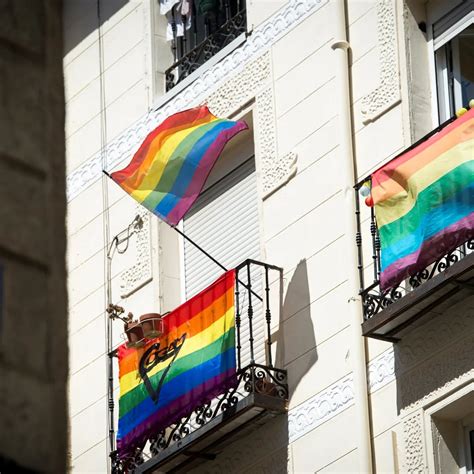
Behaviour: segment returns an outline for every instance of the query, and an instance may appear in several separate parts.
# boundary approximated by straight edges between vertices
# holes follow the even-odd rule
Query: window
[[[474,474],[474,426],[471,422],[465,429],[466,451],[466,472],[470,474]]]
[[[259,223],[256,180],[254,157],[251,157],[203,192],[183,221],[183,229],[186,234],[200,245],[215,258],[229,268],[237,265],[248,258],[259,260],[260,255]],[[206,287],[222,273],[221,269],[205,255],[185,240],[184,248],[185,296],[187,300]]]
[[[261,260],[260,218],[253,142],[250,138],[251,134],[238,135],[229,143],[213,169],[200,196],[183,220],[183,232],[227,268],[234,268],[247,259]],[[182,299],[188,300],[215,280],[224,271],[188,241],[183,240],[182,289]],[[265,363],[265,324],[262,303],[254,298],[253,305],[254,314],[253,327],[253,336],[255,340],[255,360],[259,363]],[[255,267],[251,274],[252,288],[257,295],[263,295],[263,282],[260,267]],[[244,314],[241,325],[241,340],[247,340],[249,332],[248,320]],[[241,359],[244,367],[250,362],[249,345],[243,348]],[[251,132],[253,129],[251,114],[244,116]],[[246,292],[241,292],[241,304],[246,307]],[[246,275],[239,278],[242,283],[247,283]]]
[[[467,106],[470,99],[474,98],[474,2],[464,2],[461,6],[439,21],[433,26],[435,51],[436,73],[439,113],[439,121],[443,122],[452,116],[459,108]]]
[[[428,422],[432,436],[428,441],[428,461],[429,472],[436,474],[452,473],[467,474],[474,474],[473,466],[474,446],[474,384],[469,384],[431,406],[426,412]]]
[[[165,71],[166,83],[166,90],[169,90],[187,77],[207,61],[232,42],[246,31],[246,21],[245,0],[200,0],[196,2],[183,0],[175,5],[167,15],[169,33],[167,37],[170,41],[173,57],[173,64]],[[186,11],[186,15],[181,14]]]

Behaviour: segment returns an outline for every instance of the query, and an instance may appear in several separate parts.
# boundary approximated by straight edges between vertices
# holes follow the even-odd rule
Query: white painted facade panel
[[[338,97],[333,45],[335,38],[334,0],[246,1],[253,33],[237,48],[213,65],[205,64],[187,85],[162,95],[165,67],[170,57],[161,30],[150,30],[156,17],[156,0],[102,2],[105,17],[102,26],[104,57],[102,72],[99,64],[96,2],[89,2],[81,19],[75,1],[66,2],[66,36],[65,67],[68,107],[69,262],[71,371],[70,376],[71,458],[72,472],[106,472],[107,403],[104,306],[106,301],[105,251],[108,242],[131,223],[138,211],[137,204],[112,182],[102,183],[100,146],[107,145],[107,164],[113,170],[128,161],[145,136],[168,115],[206,101],[217,116],[228,117],[253,116],[252,127],[244,153],[251,149],[255,157],[204,192],[182,224],[185,233],[229,268],[250,257],[283,267],[281,313],[275,312],[272,327],[274,362],[288,371],[290,394],[288,415],[278,417],[220,452],[215,461],[203,463],[197,472],[358,472],[351,324],[348,306],[348,266],[350,240],[344,223],[341,140],[336,104]],[[362,178],[410,145],[420,130],[432,130],[432,100],[435,93],[432,23],[450,11],[449,0],[371,0],[347,2],[354,145],[358,177]],[[429,407],[472,380],[472,303],[471,299],[448,310],[432,310],[426,321],[399,344],[370,340],[366,341],[375,472],[432,472],[427,448],[431,434]],[[220,275],[222,270],[190,245],[180,241],[172,229],[163,230],[152,215],[145,234],[133,234],[128,250],[113,257],[111,286],[113,299],[137,316],[145,312],[172,310],[169,306],[192,296]],[[257,308],[256,338],[264,342],[266,337],[261,310]],[[100,111],[100,73],[104,77],[105,117]],[[114,345],[120,344],[121,322],[114,326]],[[371,262],[365,262],[367,279],[371,279]],[[422,21],[427,22],[428,34],[421,33]],[[241,336],[248,336],[244,317]],[[272,293],[280,286],[277,280],[272,281]],[[263,343],[258,358],[265,361]],[[255,292],[263,290],[259,278]]]

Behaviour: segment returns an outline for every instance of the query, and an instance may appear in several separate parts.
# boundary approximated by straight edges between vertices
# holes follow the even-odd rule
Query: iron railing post
[[[240,303],[240,296],[239,285],[238,270],[236,271],[235,290],[235,295],[236,315],[235,319],[236,331],[237,343],[236,347],[237,353],[237,365],[239,372],[241,369],[241,331],[240,333],[241,326]]]
[[[271,335],[271,323],[270,300],[269,276],[269,267],[265,265],[265,285],[266,307],[265,314],[266,318],[267,328],[267,337],[268,359],[268,363],[270,367],[273,367],[272,358],[272,351],[271,346],[272,342]]]
[[[252,294],[252,288],[250,268],[250,261],[247,264],[247,279],[248,297],[248,310],[249,332],[249,340],[250,348],[251,364],[255,363],[254,349],[253,326],[253,317]]]

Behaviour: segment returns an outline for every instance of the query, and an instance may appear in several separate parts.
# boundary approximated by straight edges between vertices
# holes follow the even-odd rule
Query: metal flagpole
[[[225,271],[228,271],[228,269],[211,255],[195,242],[189,237],[176,227],[171,226],[174,230],[206,256],[212,261]],[[238,278],[239,283],[240,283],[254,295],[258,299],[263,302],[263,298],[252,290],[248,285],[243,282]]]
[[[166,223],[185,239],[190,243],[217,265],[224,271],[228,271],[228,268],[227,268],[210,254],[199,245],[195,242],[183,232],[176,227]],[[256,293],[243,282],[239,278],[239,283],[243,285],[247,289],[258,299],[261,301],[263,301],[262,297]],[[102,170],[105,175],[111,178],[110,174],[106,170]]]

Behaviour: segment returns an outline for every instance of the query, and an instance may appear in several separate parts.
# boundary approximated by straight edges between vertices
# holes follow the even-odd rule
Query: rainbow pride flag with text
[[[383,290],[396,286],[407,276],[412,276],[474,236],[474,109],[471,110],[413,149],[403,154],[372,174],[372,197],[374,204],[381,245],[381,268],[380,283]]]
[[[173,114],[148,135],[128,165],[123,169],[113,173],[109,176],[137,201],[166,222],[173,226],[178,223],[196,200],[212,168],[228,141],[238,133],[248,128],[244,121],[232,121],[215,117],[205,105]]]
[[[234,292],[235,270],[227,272],[206,289],[163,318],[164,329],[161,337],[148,341],[142,348],[127,348],[125,343],[118,348],[120,390],[117,447],[119,457],[124,458],[143,446],[150,436],[155,435],[199,406],[206,403],[236,384],[234,309]]]

